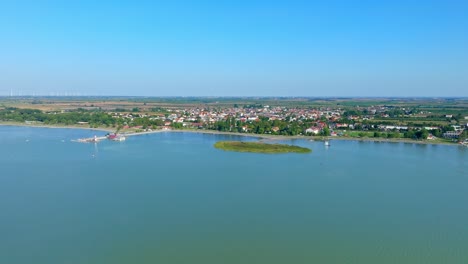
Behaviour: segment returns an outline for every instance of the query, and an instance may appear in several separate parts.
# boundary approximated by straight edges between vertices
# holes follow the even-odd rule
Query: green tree
[[[459,141],[463,141],[467,139],[468,137],[468,131],[466,129],[460,134],[459,139]]]
[[[174,122],[173,121],[172,126],[174,129],[179,129],[183,128],[183,124],[178,122]]]
[[[325,136],[330,136],[330,129],[327,127],[325,127],[321,132],[322,135]]]
[[[409,130],[405,132],[404,135],[405,138],[411,138],[415,139],[416,137],[415,132],[413,130]]]
[[[415,137],[418,139],[427,139],[427,138],[429,134],[429,132],[427,130],[423,129],[421,130],[420,130],[416,132],[415,133]]]

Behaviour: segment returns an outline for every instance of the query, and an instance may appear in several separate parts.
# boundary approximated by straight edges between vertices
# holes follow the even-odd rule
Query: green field
[[[308,153],[312,151],[307,148],[297,146],[282,144],[270,144],[259,142],[252,142],[230,141],[220,141],[214,144],[216,148],[228,151],[246,152],[261,153]]]

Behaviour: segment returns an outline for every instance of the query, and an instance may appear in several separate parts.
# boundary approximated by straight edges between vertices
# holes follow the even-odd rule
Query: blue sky
[[[468,1],[272,1],[249,0],[244,1],[11,1],[0,0],[0,95],[17,94],[46,94],[178,96],[468,96]]]

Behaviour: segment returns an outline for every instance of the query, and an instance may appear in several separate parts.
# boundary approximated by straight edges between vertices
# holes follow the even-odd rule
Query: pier
[[[107,139],[107,137],[105,136],[100,137],[94,136],[95,137],[88,138],[84,138],[73,140],[72,140],[73,142],[88,143],[98,143],[100,141]]]
[[[134,132],[130,132],[119,134],[113,133],[115,134],[109,134],[105,136],[98,137],[96,136],[89,138],[83,138],[74,140],[70,140],[74,142],[87,143],[97,143],[100,141],[108,139],[108,140],[117,141],[122,141],[126,140],[127,137],[134,136],[150,134],[165,132],[170,131],[172,130],[152,130],[154,131]]]

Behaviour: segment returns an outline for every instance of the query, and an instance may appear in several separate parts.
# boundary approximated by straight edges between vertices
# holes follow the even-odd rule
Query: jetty
[[[84,138],[73,140],[72,140],[73,142],[88,143],[98,143],[98,142],[106,139],[108,137],[102,136],[104,137],[98,137],[95,135],[94,137],[88,138]]]
[[[104,135],[106,136],[102,136],[100,137],[96,136],[89,138],[83,138],[74,140],[70,140],[73,142],[88,143],[97,143],[103,140],[120,141],[125,141],[127,137],[134,136],[151,134],[165,132],[170,131],[172,130],[153,130],[151,131],[136,132],[116,133],[118,132]]]
[[[121,133],[123,134],[118,133],[106,134],[105,136],[101,136],[99,137],[95,135],[94,137],[88,138],[83,138],[72,140],[71,139],[72,142],[89,143],[97,143],[103,140],[120,141],[125,141],[127,136],[133,136],[145,134],[149,134],[150,132],[141,132],[139,133]]]

